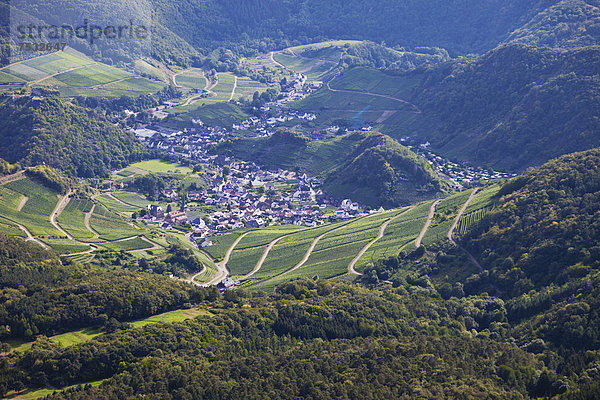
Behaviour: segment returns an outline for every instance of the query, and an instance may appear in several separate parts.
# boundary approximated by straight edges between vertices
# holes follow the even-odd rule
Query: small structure
[[[235,288],[237,286],[239,286],[239,282],[235,282],[235,281],[228,277],[223,280],[217,284],[217,289],[222,292],[228,290]]]

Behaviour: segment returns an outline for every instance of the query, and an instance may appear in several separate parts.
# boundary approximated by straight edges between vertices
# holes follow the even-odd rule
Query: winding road
[[[423,239],[428,229],[431,224],[435,214],[436,209],[441,200],[436,200],[431,206],[429,212],[427,220],[420,233],[415,242],[416,249],[420,247]]]
[[[267,257],[273,247],[281,240],[289,236],[289,234],[288,234],[275,239],[270,243],[264,251],[260,259],[252,271],[241,278],[241,280],[243,280],[247,279],[259,271],[266,260]]]
[[[463,247],[457,244],[453,238],[453,234],[463,214],[478,192],[479,188],[475,188],[459,212],[453,224],[449,230],[447,236],[451,243],[452,243],[464,252],[468,257],[473,264],[478,268],[479,272],[483,272],[483,268],[470,252]],[[501,292],[496,286],[492,285],[493,288],[499,292]]]
[[[359,275],[363,275],[363,274],[355,270],[356,264],[371,246],[381,239],[385,235],[385,231],[388,225],[395,220],[401,216],[415,208],[413,206],[401,213],[389,219],[380,226],[378,236],[366,245],[361,250],[358,254],[351,262],[348,267],[349,274]]]
[[[273,50],[270,54],[270,58],[272,62],[278,66],[279,66],[284,69],[287,69],[285,65],[282,64],[274,59],[274,54]]]
[[[187,282],[193,284],[197,286],[202,286],[204,285],[200,283],[195,280],[198,276],[202,275],[207,269],[206,265],[202,264],[203,268],[201,271],[192,276],[191,276],[189,280],[184,280]]]
[[[227,277],[229,273],[227,268],[227,264],[230,258],[233,251],[239,242],[246,236],[252,232],[246,232],[236,239],[227,251],[223,260],[215,264],[217,271],[216,275],[209,281],[200,285],[204,287],[208,287],[214,285],[218,283]]]
[[[95,203],[90,210],[89,212],[85,213],[84,220],[84,224],[87,230],[91,232],[93,235],[94,240],[99,238],[99,234],[91,228],[90,221],[92,215],[93,215],[96,205]]]
[[[343,89],[332,89],[329,81],[326,86],[329,91],[342,93],[359,94],[377,97],[383,98],[399,102],[410,106],[414,108],[413,112],[417,114],[421,114],[422,112],[417,106],[405,100],[397,98],[392,96],[381,94],[363,91]]]
[[[38,244],[44,248],[46,250],[50,250],[50,247],[33,236],[26,227],[14,221],[10,221],[12,222],[20,228],[27,236],[26,242],[27,241],[32,241]]]
[[[75,193],[73,189],[69,189],[69,190],[57,204],[55,208],[51,214],[50,219],[51,224],[60,232],[70,240],[78,244],[89,246],[90,248],[89,250],[82,252],[62,254],[63,256],[70,255],[68,256],[76,255],[87,254],[91,253],[98,248],[89,243],[83,242],[75,239],[67,232],[56,222],[56,218],[60,216],[60,215],[68,204],[70,200],[70,196]]]
[[[50,219],[51,224],[60,232],[70,240],[75,241],[73,237],[67,232],[56,222],[56,218],[60,215],[69,202],[70,201],[70,197],[74,192],[71,188],[58,202],[56,206],[51,214]]]

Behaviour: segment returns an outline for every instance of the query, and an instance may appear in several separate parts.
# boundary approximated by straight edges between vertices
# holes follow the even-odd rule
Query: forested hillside
[[[597,117],[600,113],[600,77],[597,66],[600,58],[600,47],[592,47],[563,50],[536,48],[520,45],[506,45],[498,48],[477,59],[454,61],[412,71],[404,75],[408,88],[408,99],[423,110],[422,115],[390,121],[391,135],[402,135],[411,132],[429,140],[437,150],[450,157],[505,170],[520,171],[566,153],[586,150],[600,145],[600,125]]]
[[[587,46],[600,44],[600,3],[596,0],[563,0],[542,11],[522,27],[511,33],[507,41],[521,43],[543,47],[543,46],[565,48]]]
[[[182,323],[151,325],[141,328],[122,328],[90,342],[64,348],[41,340],[22,354],[14,352],[3,358],[1,380],[3,391],[24,385],[37,387],[49,384],[59,386],[110,378],[97,388],[88,387],[57,394],[52,398],[127,398],[144,395],[154,398],[201,398],[211,396],[230,398],[303,398],[384,398],[513,397],[530,393],[552,393],[559,377],[532,355],[512,346],[472,336],[461,323],[450,319],[453,311],[439,300],[427,296],[399,291],[378,292],[359,288],[346,283],[296,282],[281,286],[278,296],[266,298],[243,291],[230,292],[203,302],[203,307],[210,307],[210,315]]]
[[[325,182],[324,187],[328,193],[342,197],[348,197],[372,206],[394,206],[428,198],[443,192],[447,189],[444,183],[427,162],[391,138],[380,133],[364,132],[355,132],[332,140],[311,142],[303,136],[288,132],[280,132],[267,139],[246,139],[227,142],[220,146],[218,151],[247,160],[253,160],[268,167],[279,167],[302,171],[322,178]]]
[[[567,155],[528,172],[506,184],[500,192],[499,206],[487,215],[479,225],[464,239],[469,248],[481,256],[482,263],[497,275],[512,273],[529,280],[536,289],[558,281],[558,277],[565,274],[568,268],[584,271],[600,267],[600,194],[600,150],[596,149],[585,152]]]
[[[31,166],[43,164],[56,168],[71,176],[88,177],[105,177],[110,169],[122,168],[131,162],[140,159],[146,151],[133,135],[116,127],[103,117],[81,107],[68,103],[52,93],[44,93],[43,96],[16,96],[4,95],[0,99],[0,157],[11,163],[19,162],[22,166]]]

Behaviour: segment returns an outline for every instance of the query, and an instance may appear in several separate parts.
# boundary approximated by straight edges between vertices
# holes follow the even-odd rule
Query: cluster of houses
[[[442,157],[431,151],[431,146],[429,142],[421,142],[408,136],[405,136],[400,139],[400,143],[428,161],[439,173],[446,177],[449,184],[454,190],[462,190],[466,186],[478,181],[486,181],[510,178],[516,176],[516,174],[501,172],[487,169],[475,168],[464,163],[453,162]]]
[[[247,131],[252,129],[263,133],[268,133],[267,129],[278,124],[283,124],[289,121],[293,121],[295,119],[306,121],[313,121],[317,118],[315,114],[297,111],[298,110],[286,110],[274,116],[251,117],[239,123],[231,125],[234,131],[246,130]],[[269,106],[265,106],[262,110],[269,111]]]
[[[222,172],[213,177],[209,188],[201,190],[192,190],[187,192],[184,199],[180,199],[178,194],[171,190],[165,190],[161,193],[172,201],[181,201],[182,206],[177,210],[166,212],[162,207],[152,204],[148,204],[146,217],[163,229],[171,229],[173,225],[191,225],[189,236],[200,248],[212,245],[210,236],[216,233],[239,228],[259,228],[267,226],[291,224],[301,226],[313,227],[328,221],[353,218],[364,215],[359,204],[348,199],[339,199],[326,195],[320,188],[323,182],[316,178],[281,169],[265,171],[252,162],[237,161],[221,157],[216,163],[228,163],[230,172],[227,178],[222,177]],[[191,220],[187,215],[200,205],[205,206],[214,206],[215,210],[204,217]]]

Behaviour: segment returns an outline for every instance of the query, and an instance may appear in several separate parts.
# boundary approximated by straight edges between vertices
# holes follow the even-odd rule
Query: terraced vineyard
[[[58,194],[54,191],[28,178],[23,178],[0,186],[0,215],[13,223],[18,223],[24,226],[33,236],[52,236],[59,237],[63,235],[51,225],[49,217],[58,202]]]
[[[120,191],[96,195],[93,199],[72,195],[62,210],[57,205],[61,196],[43,185],[26,177],[0,186],[0,231],[21,236],[30,231],[33,240],[39,240],[59,254],[69,255],[80,261],[89,261],[95,250],[125,251],[140,257],[153,257],[164,252],[169,245],[176,244],[192,250],[202,261],[204,269],[193,273],[195,283],[208,282],[216,276],[217,262],[221,262],[219,269],[227,268],[230,275],[244,286],[253,289],[271,290],[280,283],[296,278],[351,279],[354,274],[360,274],[369,262],[396,255],[402,250],[413,251],[416,237],[423,231],[422,243],[426,246],[446,239],[459,211],[472,194],[471,190],[454,194],[438,201],[430,222],[426,225],[433,201],[424,202],[411,207],[380,212],[357,218],[310,228],[299,226],[274,226],[256,230],[243,229],[212,236],[213,245],[201,251],[182,233],[174,231],[164,232],[131,219],[131,213],[146,206],[149,202],[144,196],[131,192]],[[483,216],[493,205],[498,185],[481,189],[473,198],[455,229],[457,236]],[[133,165],[115,175],[155,173],[190,175],[191,171],[180,165],[150,161]],[[56,207],[57,211],[56,223],[71,236],[67,238],[50,223],[50,216]],[[226,266],[222,266],[226,253],[231,253]]]
[[[94,233],[86,228],[85,223],[85,214],[91,212],[93,205],[93,201],[86,199],[82,199],[73,198],[69,202],[58,218],[57,221],[62,228],[75,238],[81,240],[94,238]]]
[[[242,285],[252,289],[271,290],[279,284],[288,280],[298,278],[347,279],[349,268],[354,267],[358,274],[369,262],[396,255],[402,250],[410,251],[414,250],[414,241],[425,225],[433,202],[429,201],[406,208],[392,210],[349,221],[326,225],[297,232],[272,228],[251,232],[240,240],[233,252],[228,267],[233,278],[241,280]],[[447,240],[447,235],[461,208],[469,198],[473,191],[469,190],[449,196],[438,203],[430,226],[424,233],[423,244],[427,246],[436,242]],[[212,254],[224,254],[244,232],[240,231],[223,235],[215,248],[211,249]],[[491,192],[484,192],[478,194],[479,203],[485,204]]]
[[[66,48],[65,51],[60,51],[12,64],[0,70],[0,82],[5,83],[23,84],[27,83],[34,86],[49,87],[58,90],[64,97],[85,96],[101,96],[115,97],[125,95],[135,97],[142,94],[157,92],[166,85],[159,80],[153,80],[135,75],[131,73],[105,64],[99,63],[70,48]]]
[[[456,231],[456,236],[464,235],[469,228],[481,220],[487,213],[495,208],[497,200],[495,196],[498,192],[500,188],[500,185],[493,185],[479,191],[471,203],[470,203],[458,224]]]

